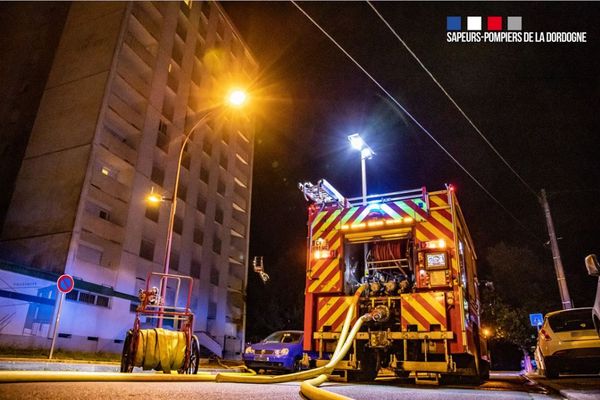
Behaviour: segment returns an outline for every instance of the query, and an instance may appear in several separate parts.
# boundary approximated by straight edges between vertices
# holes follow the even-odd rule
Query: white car
[[[598,277],[598,285],[596,291],[596,295],[592,313],[593,313],[593,321],[597,332],[600,337],[600,265],[597,258],[595,254],[591,254],[586,257],[585,260],[586,267],[590,276]]]
[[[592,307],[586,307],[557,311],[546,314],[543,324],[539,332],[535,355],[539,371],[548,378],[556,378],[562,372],[581,372],[596,373],[600,372],[600,339],[594,327],[592,319]]]

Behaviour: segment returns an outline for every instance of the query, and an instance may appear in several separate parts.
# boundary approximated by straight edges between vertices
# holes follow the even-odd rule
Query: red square
[[[501,31],[502,29],[502,17],[500,16],[488,16],[487,19],[487,25],[488,31]]]

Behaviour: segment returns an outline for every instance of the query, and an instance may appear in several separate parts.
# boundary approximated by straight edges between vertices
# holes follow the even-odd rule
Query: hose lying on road
[[[361,286],[354,295],[349,306],[339,339],[331,359],[326,365],[313,369],[277,376],[261,376],[250,373],[219,373],[215,375],[207,373],[201,373],[197,375],[149,374],[109,374],[87,373],[71,373],[67,375],[50,371],[36,372],[11,371],[0,373],[0,382],[63,381],[150,381],[156,380],[179,381],[209,381],[239,383],[254,383],[267,384],[303,380],[300,387],[300,391],[303,395],[312,400],[346,400],[350,398],[323,390],[316,387],[327,381],[328,376],[339,362],[345,357],[362,325],[374,317],[370,314],[366,314],[360,317],[349,331],[359,298],[365,287]],[[176,369],[179,345],[167,342],[161,344],[156,339],[149,338],[157,333],[148,333],[138,346],[146,346],[146,354],[143,360],[136,357],[135,365],[145,367],[160,361],[160,367],[165,368]],[[148,350],[148,344],[151,349],[153,343],[159,349]],[[144,354],[139,350],[137,354]]]

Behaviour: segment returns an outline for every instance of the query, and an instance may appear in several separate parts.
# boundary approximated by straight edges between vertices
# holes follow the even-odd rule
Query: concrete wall
[[[64,266],[71,236],[67,233],[72,230],[88,164],[99,113],[105,93],[105,88],[126,3],[88,3],[76,2],[71,7],[42,99],[19,173],[11,203],[1,235],[0,257],[8,260],[46,269],[59,270]]]

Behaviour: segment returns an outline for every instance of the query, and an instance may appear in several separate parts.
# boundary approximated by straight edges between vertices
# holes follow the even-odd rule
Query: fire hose
[[[359,298],[365,287],[361,286],[353,297],[346,316],[338,342],[330,360],[326,365],[312,369],[278,376],[263,376],[255,375],[253,370],[249,373],[239,373],[199,374],[194,376],[194,381],[205,381],[239,383],[252,383],[267,384],[303,380],[300,387],[301,394],[311,400],[351,400],[350,398],[321,389],[317,387],[328,380],[328,376],[345,356],[352,345],[355,337],[364,323],[377,318],[376,311],[360,316],[350,331],[350,327]],[[0,382],[54,381],[58,380],[73,381],[84,381],[95,380],[106,381],[113,380],[126,381],[129,375],[119,374],[123,379],[117,379],[113,376],[99,376],[95,379],[88,373],[71,374],[67,376],[57,376],[53,374],[46,374],[42,376],[38,373],[14,374],[18,371],[11,371],[0,376]],[[154,350],[152,355],[147,359],[136,359],[136,365],[152,367],[160,363],[160,367],[174,369],[178,363],[179,357],[178,345],[172,348],[165,344],[157,346],[164,347],[162,355],[160,349]],[[148,343],[156,345],[158,341],[146,337],[143,344],[147,347]],[[178,381],[181,376],[166,374],[167,380]],[[139,380],[152,380],[152,375],[140,374]],[[184,380],[189,380],[190,376],[186,376]],[[148,333],[149,337],[154,333]]]

